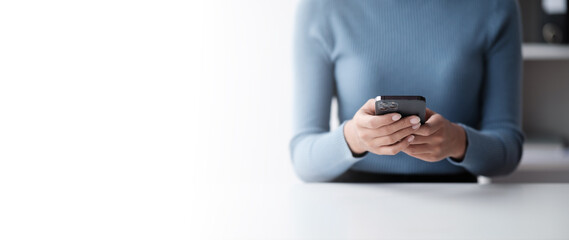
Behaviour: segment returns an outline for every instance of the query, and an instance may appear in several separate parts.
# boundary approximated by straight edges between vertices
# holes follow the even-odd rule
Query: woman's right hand
[[[411,116],[401,119],[400,113],[393,113],[382,115],[375,115],[375,99],[369,99],[355,114],[352,120],[349,120],[344,126],[344,135],[349,147],[354,155],[360,155],[366,152],[371,152],[380,155],[394,155],[405,149],[414,139],[413,133],[420,128],[420,120],[418,116]]]

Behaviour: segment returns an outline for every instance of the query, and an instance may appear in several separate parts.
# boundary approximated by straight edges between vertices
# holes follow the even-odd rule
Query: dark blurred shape
[[[523,38],[524,42],[544,43],[563,44],[569,44],[569,21],[568,12],[569,0],[518,0],[520,5],[523,25]]]
[[[524,77],[523,86],[523,129],[529,139],[542,139],[543,137],[561,139],[565,147],[569,147],[569,113],[567,105],[569,102],[569,71],[567,71],[569,64],[569,60],[541,60],[537,61],[525,61],[523,72]]]

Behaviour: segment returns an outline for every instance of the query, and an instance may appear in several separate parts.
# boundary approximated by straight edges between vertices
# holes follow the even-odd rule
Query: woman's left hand
[[[417,131],[412,134],[416,137],[406,149],[402,150],[409,155],[422,160],[430,162],[436,162],[451,156],[458,161],[462,161],[466,150],[466,133],[462,127],[446,119],[441,115],[427,108],[426,111],[426,122]]]

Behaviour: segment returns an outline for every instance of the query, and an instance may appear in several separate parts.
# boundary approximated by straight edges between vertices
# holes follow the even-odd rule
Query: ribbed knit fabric
[[[467,171],[476,175],[492,176],[510,173],[518,164],[522,153],[523,135],[520,129],[521,107],[521,48],[520,23],[517,3],[513,0],[302,0],[296,16],[294,51],[295,59],[294,134],[290,144],[293,167],[303,181],[330,181],[349,169],[378,173],[403,174],[455,174]],[[427,98],[427,106],[451,121],[460,124],[466,131],[468,143],[465,157],[460,164],[448,159],[434,163],[425,162],[402,153],[392,156],[385,156],[369,153],[359,159],[353,157],[343,135],[343,126],[367,100],[379,95],[421,95]],[[331,132],[329,127],[331,99],[337,96],[341,126]]]

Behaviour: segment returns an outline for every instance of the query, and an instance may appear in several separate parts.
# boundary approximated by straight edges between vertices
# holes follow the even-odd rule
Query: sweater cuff
[[[457,166],[460,166],[467,169],[473,165],[480,164],[480,161],[484,156],[481,155],[485,152],[484,136],[478,131],[466,125],[460,123],[456,123],[464,129],[466,136],[467,141],[467,145],[464,157],[462,161],[458,162],[450,157],[447,157],[447,160],[451,163]]]
[[[363,159],[364,159],[368,152],[363,153],[359,156],[354,156],[348,144],[344,134],[344,128],[347,121],[344,121],[332,134],[334,135],[334,139],[339,140],[339,144],[335,146],[340,146],[340,150],[343,158],[348,161],[352,163],[355,163]]]

